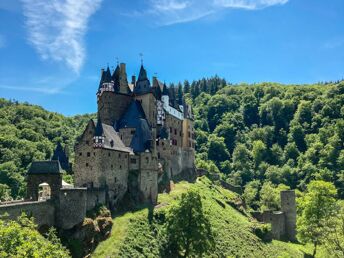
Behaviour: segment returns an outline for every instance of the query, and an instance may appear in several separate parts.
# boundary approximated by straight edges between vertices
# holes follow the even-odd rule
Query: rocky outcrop
[[[72,229],[60,232],[63,242],[68,248],[71,252],[72,256],[76,258],[88,257],[100,242],[106,239],[110,236],[111,232],[112,224],[113,224],[110,212],[104,207],[98,207],[87,214],[89,217],[85,218],[83,222],[76,226]]]

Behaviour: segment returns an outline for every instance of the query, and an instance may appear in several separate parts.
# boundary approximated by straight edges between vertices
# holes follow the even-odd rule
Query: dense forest
[[[187,101],[192,104],[195,115],[197,166],[205,168],[214,173],[218,173],[227,181],[245,188],[244,199],[253,209],[266,208],[278,208],[278,193],[280,189],[297,189],[304,191],[308,183],[315,178],[335,183],[340,197],[344,197],[344,82],[322,83],[311,85],[283,85],[275,83],[245,84],[233,85],[216,76],[211,78],[171,85],[173,97],[177,102],[183,92]],[[73,147],[76,137],[80,135],[87,121],[92,115],[68,117],[47,111],[37,106],[0,99],[0,199],[22,198],[25,190],[24,176],[32,160],[49,159],[55,146],[59,141],[66,147],[73,161]]]
[[[73,148],[76,137],[81,134],[87,121],[93,115],[86,115],[70,117],[65,117],[57,113],[49,112],[38,106],[30,105],[26,103],[19,103],[16,101],[9,101],[4,99],[0,99],[0,200],[8,200],[12,198],[22,198],[25,194],[25,174],[32,160],[43,160],[50,159],[58,141],[63,143],[70,155],[71,161],[73,160]]]
[[[245,188],[244,196],[246,203],[255,209],[262,208],[278,208],[279,189],[298,189],[303,192],[310,180],[322,180],[334,183],[340,197],[344,198],[344,80],[332,83],[322,83],[311,85],[283,85],[275,83],[271,83],[228,85],[219,77],[209,78],[191,83],[185,82],[183,88],[194,109],[195,117],[197,160],[197,166],[205,168],[214,173],[219,173],[227,181]]]

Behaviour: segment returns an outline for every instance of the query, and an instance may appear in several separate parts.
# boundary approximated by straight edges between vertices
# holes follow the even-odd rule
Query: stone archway
[[[33,162],[28,172],[27,179],[27,197],[26,195],[27,200],[37,201],[39,198],[39,185],[43,183],[47,183],[50,187],[51,195],[50,193],[51,199],[59,199],[59,192],[62,187],[62,175],[60,166],[58,161],[36,161],[38,162]]]

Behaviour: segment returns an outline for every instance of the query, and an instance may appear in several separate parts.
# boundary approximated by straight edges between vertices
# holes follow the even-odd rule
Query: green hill
[[[183,182],[176,184],[174,190],[169,194],[159,194],[158,204],[154,209],[145,207],[136,211],[116,215],[113,220],[113,230],[110,238],[100,244],[92,255],[92,257],[161,257],[161,251],[164,240],[161,233],[167,209],[180,195],[191,187],[197,188],[202,196],[202,203],[205,214],[209,218],[215,237],[215,249],[212,253],[208,253],[206,257],[303,257],[304,246],[277,241],[267,242],[262,241],[255,233],[255,228],[259,227],[245,211],[244,209],[234,207],[240,207],[241,200],[240,196],[213,183],[207,177],[202,177],[194,184]]]
[[[15,101],[10,101],[0,98],[0,200],[9,198],[10,194],[14,198],[20,198],[24,196],[26,185],[24,181],[24,177],[29,165],[31,164],[32,160],[41,160],[50,159],[58,141],[67,147],[72,162],[73,160],[73,148],[76,137],[80,135],[86,124],[92,115],[81,115],[72,117],[68,117],[52,112],[46,111],[41,107],[24,103],[19,103]]]

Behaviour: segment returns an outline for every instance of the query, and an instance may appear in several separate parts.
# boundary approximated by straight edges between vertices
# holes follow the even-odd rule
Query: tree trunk
[[[318,241],[314,242],[314,248],[313,252],[312,257],[315,258],[315,257],[317,250],[317,242]]]

